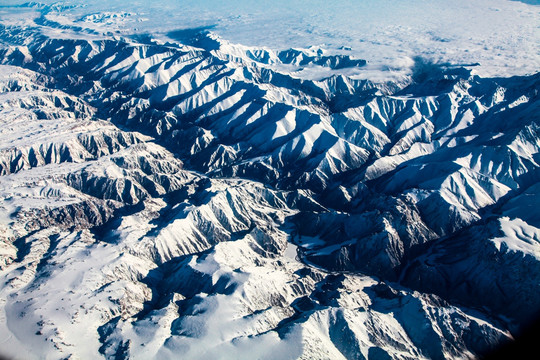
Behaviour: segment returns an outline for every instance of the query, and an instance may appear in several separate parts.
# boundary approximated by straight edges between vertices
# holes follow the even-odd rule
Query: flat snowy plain
[[[201,0],[165,0],[156,2],[138,1],[73,1],[66,2],[44,1],[39,3],[78,5],[62,12],[62,18],[53,20],[65,21],[64,16],[73,21],[87,15],[109,13],[125,16],[110,17],[105,23],[109,27],[116,28],[119,34],[147,33],[158,38],[176,30],[195,29],[208,29],[231,43],[280,50],[292,48],[320,47],[331,53],[346,53],[368,61],[368,65],[355,73],[357,77],[375,80],[393,78],[410,73],[417,56],[437,64],[466,65],[481,64],[475,67],[480,75],[493,77],[531,74],[540,70],[540,10],[538,1],[474,0],[458,0],[450,2],[443,0],[363,0],[359,1],[291,0],[257,1],[241,0],[223,1]],[[97,27],[103,26],[102,16],[87,16],[85,22],[95,22]],[[11,16],[12,10],[3,10],[2,19],[5,24]],[[5,5],[20,4],[25,2],[8,0]],[[15,16],[12,21],[20,21],[20,16]],[[23,21],[31,21],[27,16]]]

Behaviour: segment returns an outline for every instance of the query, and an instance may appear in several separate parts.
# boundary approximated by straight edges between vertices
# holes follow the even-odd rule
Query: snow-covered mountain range
[[[415,57],[409,73],[379,82],[355,75],[370,64],[353,54],[329,52],[320,47],[278,50],[232,43],[203,27],[152,34],[121,36],[108,30],[131,16],[129,12],[92,13],[72,20],[68,5],[29,3],[0,10],[0,354],[15,358],[108,358],[361,359],[420,359],[475,358],[517,335],[540,311],[540,73],[506,77],[480,77],[473,66],[433,63],[428,57]]]

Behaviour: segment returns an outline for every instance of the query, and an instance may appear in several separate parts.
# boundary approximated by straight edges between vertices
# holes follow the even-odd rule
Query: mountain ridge
[[[331,68],[362,65],[362,61],[295,50],[276,52],[232,45],[208,33],[198,33],[195,44],[166,44],[120,39],[93,40],[46,37],[38,28],[55,25],[39,23],[37,29],[2,28],[0,110],[8,127],[3,131],[1,153],[2,240],[3,314],[0,331],[18,339],[30,358],[44,352],[57,359],[73,354],[111,358],[172,358],[180,352],[190,358],[236,354],[240,357],[281,355],[292,358],[473,358],[512,336],[540,308],[537,221],[520,206],[521,197],[534,207],[538,180],[538,86],[540,75],[483,80],[468,69],[429,65],[420,60],[418,72],[405,82],[374,83],[337,74],[320,80],[299,79],[288,72],[266,67],[269,58],[281,65]],[[70,284],[68,293],[60,291],[62,284]]]

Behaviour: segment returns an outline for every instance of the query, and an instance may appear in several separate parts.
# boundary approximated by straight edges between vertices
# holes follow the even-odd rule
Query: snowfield
[[[109,359],[470,359],[482,356],[515,337],[540,313],[540,98],[539,8],[535,1],[343,1],[275,1],[271,7],[251,2],[165,1],[151,6],[141,1],[98,1],[35,2],[7,1],[0,8],[0,355],[16,359],[104,358]]]

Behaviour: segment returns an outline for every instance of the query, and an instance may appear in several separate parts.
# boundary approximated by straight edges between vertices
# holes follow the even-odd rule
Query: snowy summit
[[[517,338],[540,317],[540,57],[540,7],[537,1],[476,0],[442,1],[274,1],[271,5],[249,1],[121,1],[7,2],[0,5],[0,355],[12,359],[471,359],[486,356]]]

